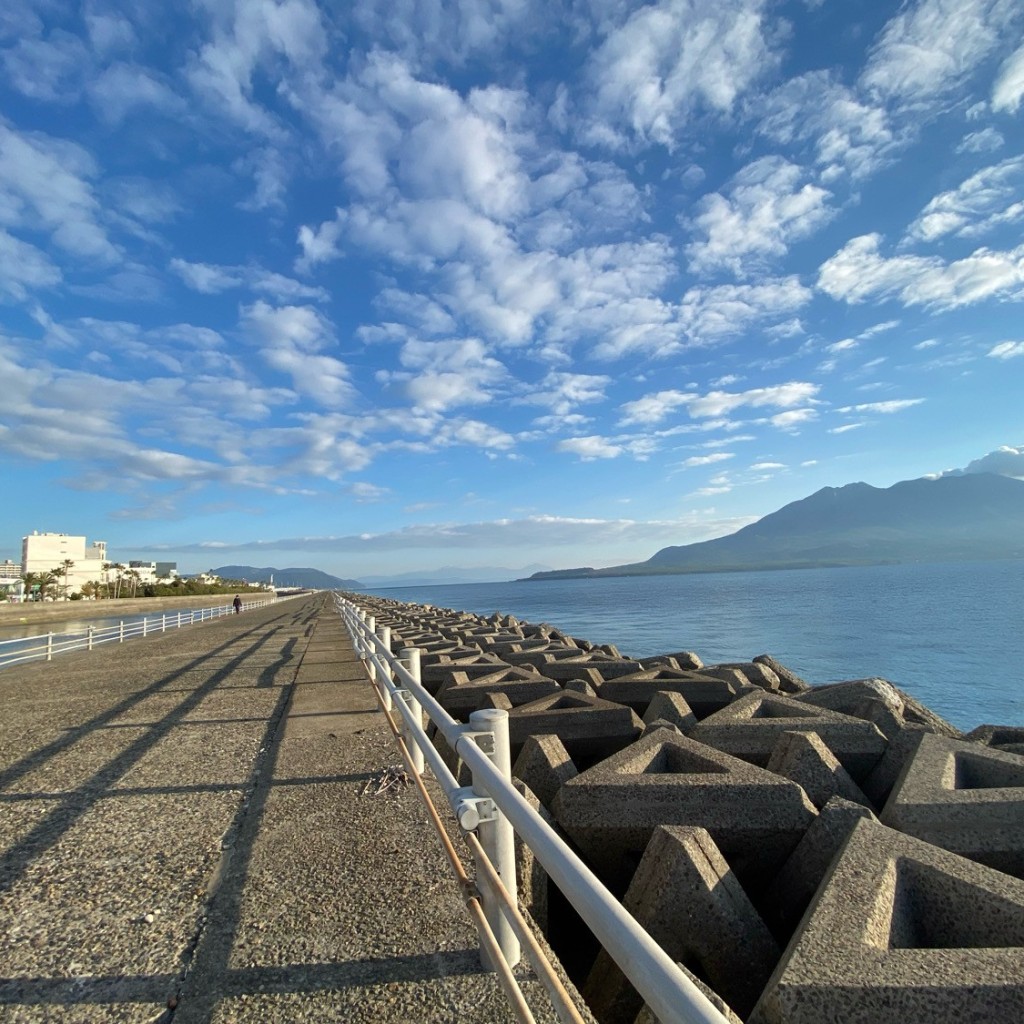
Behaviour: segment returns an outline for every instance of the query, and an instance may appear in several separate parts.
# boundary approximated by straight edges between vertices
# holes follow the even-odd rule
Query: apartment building
[[[103,566],[107,559],[107,546],[105,541],[96,541],[87,545],[86,537],[57,533],[42,533],[36,531],[22,539],[21,574],[55,572],[67,561],[74,563],[67,571],[66,579],[68,595],[79,591],[85,582],[103,580]],[[64,571],[60,570],[60,581],[63,587],[65,580]]]

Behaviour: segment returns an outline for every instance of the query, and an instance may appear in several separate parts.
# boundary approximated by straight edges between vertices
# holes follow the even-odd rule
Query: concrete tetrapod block
[[[996,750],[978,744],[925,733],[879,817],[886,824],[931,843],[1024,879],[1024,757]]]
[[[747,682],[768,691],[776,692],[780,690],[780,678],[771,668],[763,663],[750,661],[752,662],[738,662],[722,663],[705,667],[704,671],[711,669],[731,669],[740,672]]]
[[[767,986],[747,1024],[896,1024],[975,1024],[1024,1020],[1024,882],[864,819],[857,823]]]
[[[512,759],[516,758],[528,737],[537,734],[557,734],[576,763],[588,762],[609,756],[638,738],[643,728],[642,722],[630,708],[581,693],[561,691],[520,706],[509,712],[509,733]]]
[[[806,731],[784,732],[779,738],[767,764],[768,770],[792,780],[802,787],[814,805],[820,809],[833,797],[838,796],[855,803],[871,808],[870,802],[828,748],[817,733]]]
[[[432,694],[436,694],[443,685],[450,680],[453,672],[460,671],[470,678],[477,677],[512,667],[494,655],[476,652],[455,659],[442,654],[433,663],[421,664],[421,681],[425,689]]]
[[[688,735],[697,726],[697,719],[685,698],[679,693],[661,691],[656,693],[648,706],[643,718],[645,725],[661,720],[673,725],[684,735]]]
[[[555,795],[564,784],[579,774],[577,769],[564,745],[558,737],[553,735],[536,735],[527,739],[512,768],[513,776],[523,781],[546,807],[550,807]]]
[[[698,720],[726,707],[736,696],[736,686],[732,683],[693,671],[664,669],[653,669],[634,673],[627,676],[602,681],[597,684],[597,692],[602,698],[626,705],[643,715],[655,695],[660,692],[674,692],[683,695]]]
[[[624,898],[623,905],[674,960],[684,962],[731,1007],[744,1017],[753,1008],[779,957],[781,951],[705,828],[664,826],[655,830]],[[635,1019],[643,1001],[610,956],[602,950],[595,962],[582,992],[600,1024],[628,1024]]]
[[[836,855],[842,847],[858,821],[864,819],[877,820],[868,808],[834,796],[821,810],[766,892],[761,907],[766,920],[780,939],[788,939],[817,891]]]
[[[523,669],[508,667],[496,672],[474,678],[460,671],[453,672],[450,679],[440,687],[436,695],[438,700],[452,716],[465,721],[471,712],[481,708],[488,693],[504,693],[515,707],[547,695],[561,693],[557,683]]]
[[[817,813],[802,790],[794,783],[669,730],[660,729],[565,783],[555,797],[551,808],[557,820],[599,872],[614,886],[623,888],[656,827],[663,824],[706,827],[745,885],[770,877],[795,846]]]
[[[764,692],[753,692],[739,698],[729,706],[701,721],[692,733],[693,738],[761,766],[766,766],[780,735],[789,731],[812,731],[817,733],[839,761],[854,778],[860,778],[872,769],[884,753],[887,740],[873,724],[826,709],[812,708],[790,697]]]
[[[1021,753],[1020,749],[1024,744],[1024,726],[1010,726],[986,724],[976,728],[966,735],[964,739],[976,742],[998,749],[1013,753]]]
[[[771,669],[779,679],[779,688],[784,692],[794,694],[807,691],[810,687],[802,678],[783,665],[770,655],[764,654],[753,657],[752,662],[763,665]]]

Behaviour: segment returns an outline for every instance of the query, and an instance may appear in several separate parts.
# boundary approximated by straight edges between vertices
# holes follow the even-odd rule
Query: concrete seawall
[[[327,596],[293,600],[166,634],[0,671],[0,1019],[6,1024],[132,1022],[231,1024],[344,1021],[365,1024],[509,1023],[513,1018],[492,976],[480,970],[478,945],[457,888],[413,788],[372,796],[383,770],[399,760],[364,671]],[[524,973],[524,985],[538,1001],[535,983]]]
[[[326,595],[292,601],[119,646],[0,671],[0,1020],[7,1022],[410,1022],[505,1022],[513,1018],[492,977],[479,971],[477,941],[414,791],[368,796],[384,768],[398,760],[365,674]],[[811,687],[768,657],[711,666],[687,650],[639,661],[547,626],[350,595],[392,629],[393,648],[420,647],[424,682],[457,718],[486,705],[509,710],[517,776],[559,829],[664,948],[713,994],[728,1019],[753,1023],[1024,1021],[1024,728],[988,725],[967,737],[881,679]],[[651,1016],[526,850],[520,850],[521,897],[602,1024],[653,1024]],[[521,973],[535,1009],[546,1005],[528,971]]]
[[[516,775],[547,811],[555,825],[671,956],[715,994],[729,1019],[759,1024],[1024,1021],[1024,727],[985,726],[966,736],[883,679],[865,679],[814,687],[768,657],[706,666],[695,652],[681,651],[636,662],[610,647],[570,637],[551,627],[352,594],[348,597],[392,629],[392,648],[420,647],[424,684],[457,719],[488,705],[508,709]],[[527,856],[523,898],[602,1024],[633,1024],[652,1020],[632,988]],[[457,774],[463,769],[440,737],[435,740]]]

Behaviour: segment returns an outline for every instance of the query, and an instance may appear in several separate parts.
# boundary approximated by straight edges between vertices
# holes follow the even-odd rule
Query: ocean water
[[[1007,561],[500,583],[378,589],[370,592],[399,600],[488,614],[499,611],[533,623],[546,622],[574,636],[617,646],[622,653],[636,658],[693,649],[706,663],[747,660],[767,652],[812,684],[875,676],[885,677],[964,730],[985,723],[1024,725],[1024,559]]]

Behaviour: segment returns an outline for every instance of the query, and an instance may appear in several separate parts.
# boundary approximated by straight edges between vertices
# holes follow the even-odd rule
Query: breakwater
[[[392,648],[420,648],[423,684],[456,719],[485,706],[508,710],[514,773],[569,841],[665,950],[715,996],[727,1018],[759,1024],[816,1024],[821,1021],[954,1021],[1024,1018],[1024,728],[984,726],[966,735],[885,680],[864,678],[814,687],[766,654],[747,661],[704,664],[698,652],[676,651],[638,660],[550,626],[353,594],[348,597],[392,630]],[[600,1024],[629,1024],[649,1017],[629,983],[585,931],[527,851],[521,851],[521,897],[586,997]],[[438,735],[435,741],[457,775],[462,767]]]

